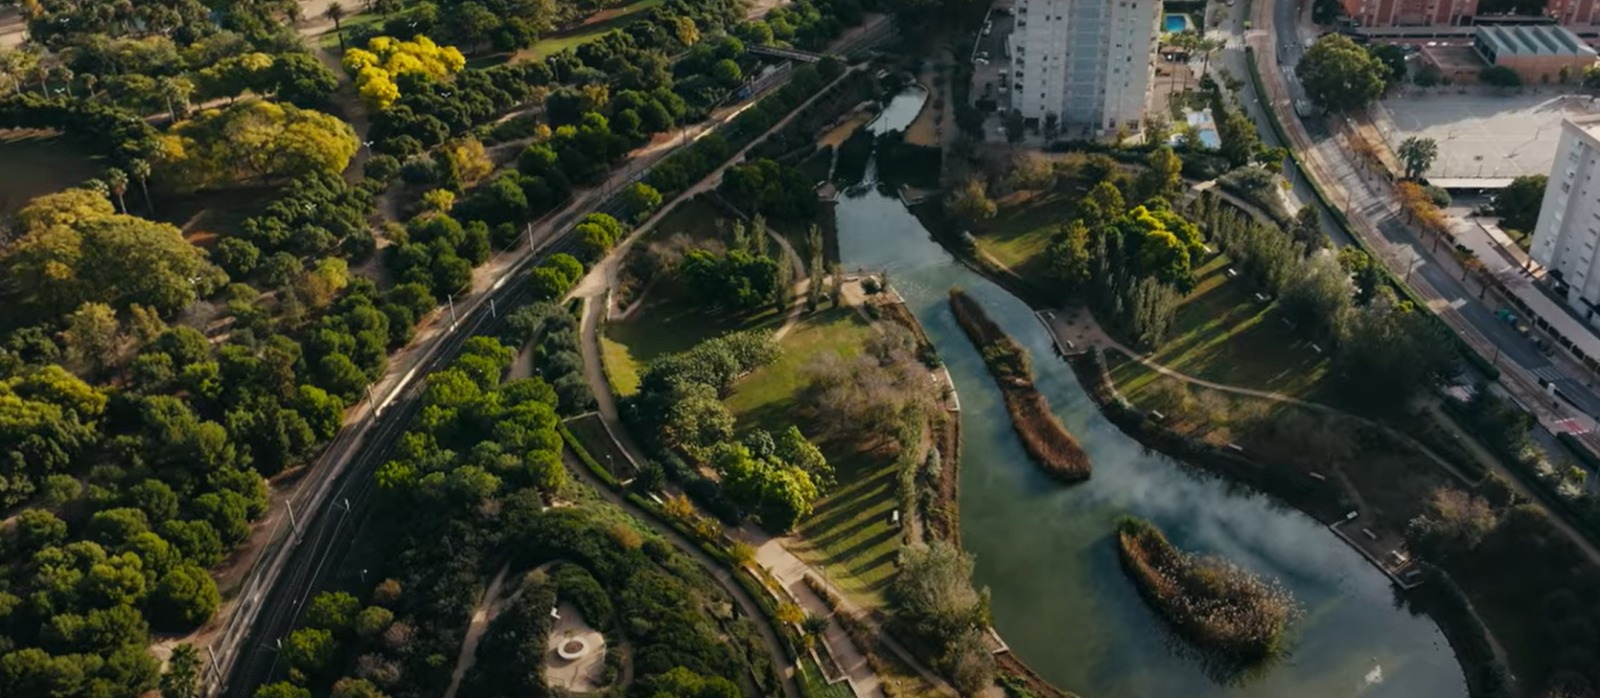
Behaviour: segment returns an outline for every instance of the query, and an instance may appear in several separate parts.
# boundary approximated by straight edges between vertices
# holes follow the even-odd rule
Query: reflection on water
[[[1015,652],[1048,679],[1088,698],[1197,697],[1326,698],[1369,696],[1388,698],[1460,698],[1466,687],[1448,646],[1433,622],[1398,608],[1388,580],[1314,520],[1219,479],[1196,473],[1142,447],[1106,421],[1081,389],[1067,364],[1055,359],[1046,332],[1023,303],[953,260],[898,201],[870,189],[840,199],[836,213],[844,267],[891,270],[893,282],[929,333],[950,369],[962,402],[961,507],[963,544],[977,556],[977,582],[992,589],[995,624]],[[1183,549],[1221,555],[1250,570],[1280,580],[1306,609],[1288,653],[1273,665],[1224,683],[1212,679],[1203,665],[1145,605],[1120,569],[1111,535],[1114,518],[1123,512],[1149,518]],[[947,309],[946,292],[952,285],[966,288],[1006,330],[1034,354],[1037,384],[1094,461],[1094,477],[1082,485],[1066,488],[1044,477],[1028,460],[1008,422],[998,390]],[[905,127],[923,96],[917,94],[894,99],[873,129]]]

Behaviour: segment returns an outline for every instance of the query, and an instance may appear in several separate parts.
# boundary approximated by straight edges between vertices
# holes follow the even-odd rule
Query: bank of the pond
[[[896,198],[867,188],[841,197],[835,210],[844,267],[890,270],[894,286],[937,349],[960,396],[960,541],[977,558],[976,583],[990,588],[993,621],[1017,659],[1026,661],[1042,680],[1099,698],[1163,695],[1333,698],[1356,694],[1381,698],[1458,698],[1466,692],[1461,674],[1444,636],[1430,620],[1396,606],[1389,581],[1312,518],[1255,491],[1176,462],[1141,445],[1104,417],[1064,361],[1040,361],[1035,367],[1035,383],[1096,465],[1095,478],[1072,488],[1057,487],[1033,465],[1006,417],[1002,395],[948,308],[947,289],[964,287],[1008,335],[1037,356],[1053,356],[1051,340],[1025,303],[956,260]],[[1285,660],[1242,683],[1219,683],[1181,646],[1123,577],[1111,537],[1114,517],[1127,511],[1170,531],[1174,544],[1186,550],[1223,555],[1253,573],[1282,580],[1308,611]],[[873,130],[895,128],[896,114],[907,124],[919,108],[920,96],[909,104],[892,101]]]

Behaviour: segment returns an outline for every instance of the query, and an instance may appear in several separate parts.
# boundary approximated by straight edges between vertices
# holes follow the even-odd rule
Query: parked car
[[[986,57],[980,56],[974,59],[978,65],[988,65],[990,61]]]

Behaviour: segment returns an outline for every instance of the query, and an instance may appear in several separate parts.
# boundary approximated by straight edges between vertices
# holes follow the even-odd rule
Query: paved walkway
[[[728,568],[700,549],[699,545],[680,534],[653,513],[634,504],[612,489],[599,481],[587,467],[574,461],[570,451],[563,450],[563,459],[569,470],[586,483],[603,499],[648,525],[665,539],[702,566],[711,578],[729,593],[746,617],[750,618],[761,634],[783,685],[786,698],[800,698],[803,694],[796,682],[796,667],[781,649],[783,640],[777,635],[770,622],[766,622],[764,610],[734,578]]]
[[[1257,31],[1250,35],[1267,95],[1260,96],[1273,109],[1305,166],[1307,176],[1322,184],[1335,204],[1344,203],[1352,232],[1373,249],[1381,251],[1392,248],[1378,228],[1378,223],[1397,218],[1398,204],[1372,191],[1373,183],[1348,162],[1347,154],[1333,138],[1320,143],[1313,140],[1291,106],[1290,89],[1278,60],[1277,31]],[[1484,356],[1501,356],[1498,346],[1479,332],[1461,313],[1457,306],[1444,296],[1421,274],[1408,274],[1415,259],[1383,253],[1373,255],[1398,278],[1408,278],[1408,284],[1460,338]],[[1571,411],[1550,403],[1534,377],[1517,362],[1506,360],[1496,362],[1501,371],[1500,385],[1530,409],[1540,424],[1554,433],[1560,430],[1560,421],[1574,417]],[[1523,476],[1495,460],[1492,469],[1547,512],[1549,520],[1596,564],[1600,564],[1600,548],[1564,517],[1545,504],[1545,497],[1525,482]],[[1269,0],[1255,3],[1255,23],[1263,29],[1272,28],[1275,3],[1292,0]],[[1600,437],[1591,432],[1578,436],[1587,443],[1600,442]],[[1346,184],[1361,183],[1360,189],[1349,189]],[[1334,172],[1341,169],[1348,176],[1340,177]],[[1307,32],[1304,27],[1298,27],[1303,39]]]
[[[827,604],[804,580],[807,575],[816,576],[812,569],[796,557],[774,538],[757,547],[755,562],[772,574],[806,614],[830,619],[821,639],[848,682],[853,693],[860,698],[873,698],[884,695],[881,680],[869,665],[866,657],[852,641],[841,623]]]

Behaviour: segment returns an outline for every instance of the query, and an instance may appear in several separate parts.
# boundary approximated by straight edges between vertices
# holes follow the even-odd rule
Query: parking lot
[[[990,15],[991,24],[988,34],[979,36],[975,50],[973,84],[971,92],[973,103],[981,109],[992,103],[995,113],[1003,113],[1010,109],[1010,93],[1008,81],[999,77],[1003,72],[1009,77],[1012,66],[1005,49],[1005,37],[1013,31],[1014,17],[1008,11],[997,10]]]
[[[1595,113],[1598,105],[1588,96],[1536,92],[1521,94],[1500,94],[1476,87],[1411,92],[1382,102],[1373,111],[1374,121],[1391,150],[1396,150],[1407,137],[1416,136],[1435,139],[1440,154],[1427,175],[1436,178],[1503,178],[1531,174],[1548,174],[1555,156],[1564,118]]]

